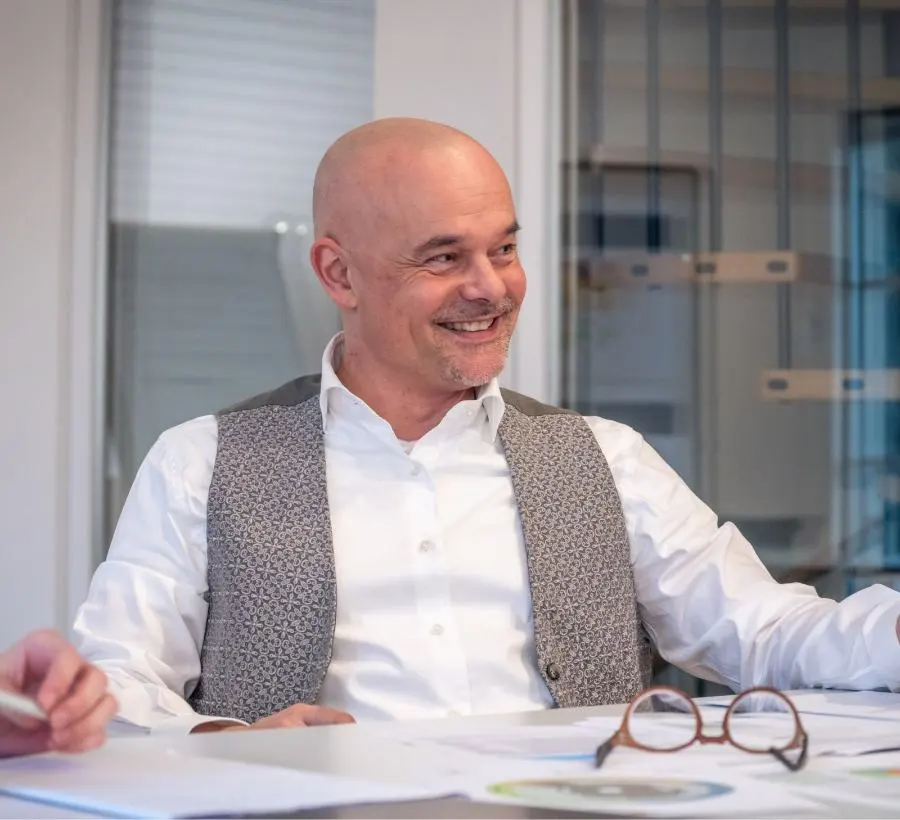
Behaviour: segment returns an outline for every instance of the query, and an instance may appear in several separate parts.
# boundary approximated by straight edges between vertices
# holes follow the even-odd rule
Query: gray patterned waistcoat
[[[296,703],[315,703],[330,662],[336,613],[336,579],[328,501],[318,375],[300,379],[218,415],[218,447],[209,494],[207,520],[209,612],[201,655],[201,677],[189,701],[198,713],[255,720]],[[558,707],[626,702],[647,682],[649,649],[638,618],[628,539],[620,501],[609,467],[589,427],[581,417],[504,390],[506,408],[499,430],[524,531],[532,602],[534,635],[541,673]]]

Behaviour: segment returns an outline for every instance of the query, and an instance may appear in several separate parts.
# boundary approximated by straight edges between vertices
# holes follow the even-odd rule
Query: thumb
[[[345,712],[328,707],[318,706],[311,706],[307,714],[302,717],[306,726],[323,726],[341,724],[349,724],[356,723],[355,718],[351,715]]]

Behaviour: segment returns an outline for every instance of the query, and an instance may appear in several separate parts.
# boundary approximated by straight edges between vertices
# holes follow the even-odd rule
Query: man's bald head
[[[427,177],[428,160],[438,158],[442,152],[451,152],[486,165],[502,176],[502,170],[487,150],[469,135],[447,125],[415,118],[387,118],[367,123],[344,134],[327,150],[316,172],[313,194],[313,217],[316,236],[347,236],[351,226],[361,227],[379,220],[379,212],[397,196],[404,196],[412,186],[433,183]]]
[[[517,220],[508,181],[495,159],[476,140],[448,126],[416,119],[388,119],[371,122],[344,135],[328,150],[317,171],[314,194],[315,239],[310,250],[311,267],[341,312],[344,337],[341,379],[351,388],[366,394],[375,386],[393,397],[425,391],[443,397],[487,382],[501,371],[526,285],[516,248]]]

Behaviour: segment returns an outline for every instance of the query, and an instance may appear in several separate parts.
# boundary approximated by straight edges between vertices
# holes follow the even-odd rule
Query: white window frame
[[[62,628],[70,629],[77,609],[85,598],[93,571],[105,553],[103,538],[103,490],[105,479],[104,437],[106,320],[106,282],[108,107],[112,37],[112,0],[74,0],[73,35],[72,134],[69,146],[70,192],[70,294],[67,361],[68,371],[66,447],[66,503],[64,532],[66,565]]]

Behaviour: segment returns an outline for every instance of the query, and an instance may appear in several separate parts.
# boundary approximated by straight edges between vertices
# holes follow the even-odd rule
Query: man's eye
[[[509,243],[500,247],[499,251],[501,255],[509,255],[515,252],[517,247],[515,243]]]
[[[452,253],[444,253],[432,257],[427,260],[426,264],[452,264],[457,258],[456,254]]]

